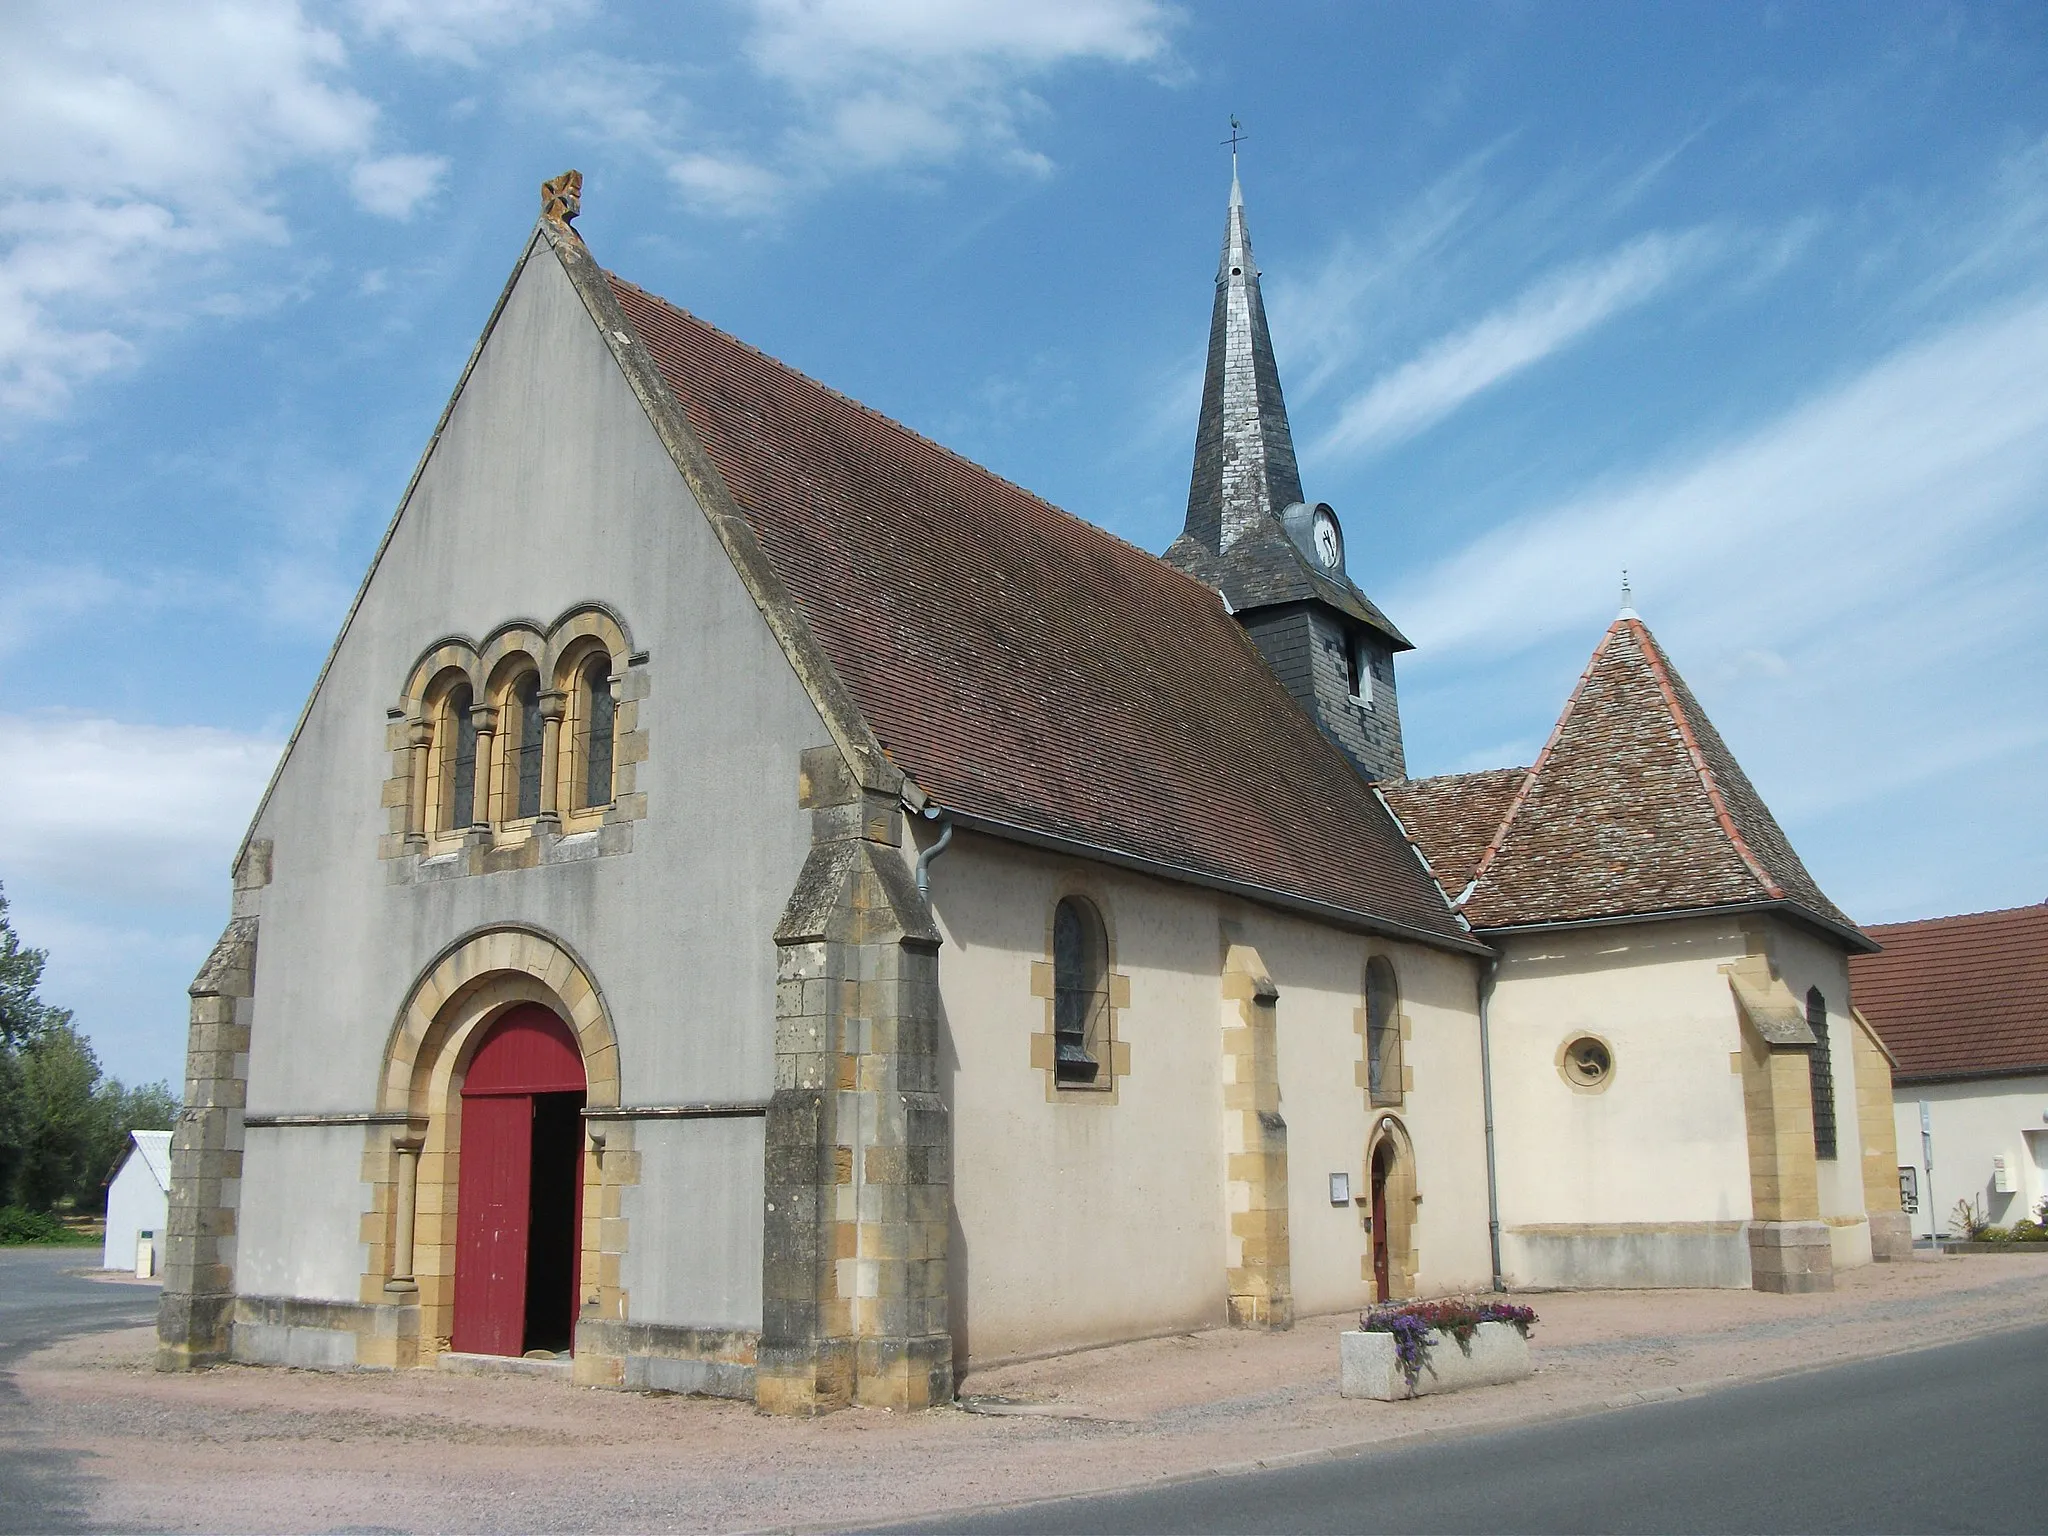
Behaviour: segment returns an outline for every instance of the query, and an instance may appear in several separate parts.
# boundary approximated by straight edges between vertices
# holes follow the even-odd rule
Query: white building
[[[1851,961],[1856,1000],[1895,1056],[1895,1116],[1902,1175],[1919,1195],[1912,1229],[1949,1235],[1958,1203],[1965,1203],[1994,1225],[2008,1226],[2037,1212],[2048,1191],[2048,904],[1875,927],[1868,930],[1884,951]],[[1921,1107],[1925,1103],[1932,1146],[1932,1184],[1924,1168]]]
[[[140,1130],[131,1132],[130,1144],[111,1178],[108,1190],[103,1268],[132,1270],[145,1277],[156,1274],[167,1221],[171,1131]],[[151,1241],[146,1261],[140,1245],[146,1233]]]

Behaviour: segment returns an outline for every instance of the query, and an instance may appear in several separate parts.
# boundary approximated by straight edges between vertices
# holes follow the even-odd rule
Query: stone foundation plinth
[[[1778,1293],[1800,1293],[1833,1289],[1832,1239],[1827,1223],[1818,1221],[1753,1222],[1748,1233],[1753,1289]]]

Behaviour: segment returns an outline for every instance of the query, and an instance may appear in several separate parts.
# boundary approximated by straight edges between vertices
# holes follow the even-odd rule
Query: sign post
[[[1925,1172],[1924,1202],[1928,1210],[1931,1246],[1939,1253],[1938,1213],[1932,1178],[1933,1165],[1930,1102],[1922,1099],[1918,1104],[1922,1139],[1922,1159]]]

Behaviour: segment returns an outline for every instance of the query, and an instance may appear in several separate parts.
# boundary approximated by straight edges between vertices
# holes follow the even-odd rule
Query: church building
[[[975,1365],[1224,1323],[1267,1329],[1388,1298],[1516,1286],[1719,1285],[1808,1290],[1897,1246],[1899,1212],[1884,1049],[1851,1007],[1846,959],[1873,946],[1819,890],[1640,618],[1615,622],[1532,768],[1408,780],[1394,670],[1409,642],[1361,588],[1336,510],[1304,493],[1235,175],[1218,275],[1185,531],[1160,558],[1123,543],[602,269],[573,227],[581,178],[558,178],[392,520],[235,860],[233,917],[193,986],[185,1107],[176,1126],[159,1363],[541,1370],[587,1384],[737,1396],[779,1413],[944,1402]]]

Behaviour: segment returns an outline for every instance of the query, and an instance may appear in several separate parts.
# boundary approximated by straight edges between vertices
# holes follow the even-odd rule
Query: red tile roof
[[[1870,927],[1865,931],[1883,946],[1883,953],[1851,957],[1852,998],[1896,1057],[1895,1083],[2048,1071],[2048,903],[2028,907]]]
[[[1535,767],[1421,781],[1388,793],[1454,897],[1469,877],[1478,882],[1462,908],[1475,929],[1656,914],[1748,903],[1783,902],[1851,936],[1855,926],[1818,888],[1720,736],[1641,620],[1619,619],[1603,637]]]
[[[1381,789],[1413,839],[1423,849],[1444,889],[1454,900],[1473,877],[1484,854],[1530,770],[1523,766],[1380,784]]]
[[[612,277],[614,295],[848,690],[892,759],[942,806],[996,823],[1322,904],[1459,944],[1471,941],[1369,787],[1291,699],[1214,592],[1170,566],[805,377],[645,291]]]

